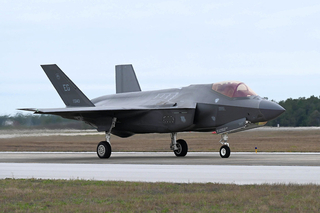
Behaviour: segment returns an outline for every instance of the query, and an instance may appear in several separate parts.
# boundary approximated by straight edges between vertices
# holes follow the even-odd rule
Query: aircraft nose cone
[[[280,115],[284,112],[285,112],[285,109],[278,104],[274,102],[265,100],[262,100],[259,105],[259,108],[261,113],[264,117],[266,121],[272,120]]]

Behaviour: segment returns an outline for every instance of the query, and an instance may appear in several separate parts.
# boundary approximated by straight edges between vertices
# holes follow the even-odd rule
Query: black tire
[[[111,156],[111,152],[112,152],[110,143],[109,143],[105,141],[102,141],[98,144],[97,149],[97,154],[99,158],[109,158]]]
[[[174,150],[174,154],[178,157],[182,157],[186,156],[186,155],[188,151],[188,146],[185,140],[181,139],[180,139],[175,142],[177,142],[177,146],[178,150]]]
[[[220,148],[220,152],[219,152],[221,157],[224,158],[228,158],[230,155],[231,151],[229,147],[230,146],[224,145]]]

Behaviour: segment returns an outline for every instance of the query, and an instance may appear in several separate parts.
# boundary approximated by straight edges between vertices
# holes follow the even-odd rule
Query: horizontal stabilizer
[[[63,101],[67,107],[93,107],[94,105],[82,92],[68,77],[56,64],[51,64],[53,65],[41,65],[42,68],[57,91]]]
[[[116,68],[116,93],[139,92],[141,89],[135,73],[132,65],[131,64],[129,65],[117,65]]]

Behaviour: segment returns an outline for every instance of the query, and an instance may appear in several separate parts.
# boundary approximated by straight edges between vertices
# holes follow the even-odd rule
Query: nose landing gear
[[[222,145],[219,152],[221,157],[224,158],[228,158],[230,155],[231,151],[229,147],[229,143],[227,143],[228,137],[228,133],[223,133],[221,136],[221,137],[220,141],[219,141]]]

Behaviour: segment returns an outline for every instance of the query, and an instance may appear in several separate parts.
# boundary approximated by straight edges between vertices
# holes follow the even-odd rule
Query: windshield
[[[221,82],[213,84],[212,87],[213,90],[227,96],[232,98],[237,97],[242,97],[257,96],[257,94],[245,84],[241,82],[235,81],[224,81],[226,82]]]

